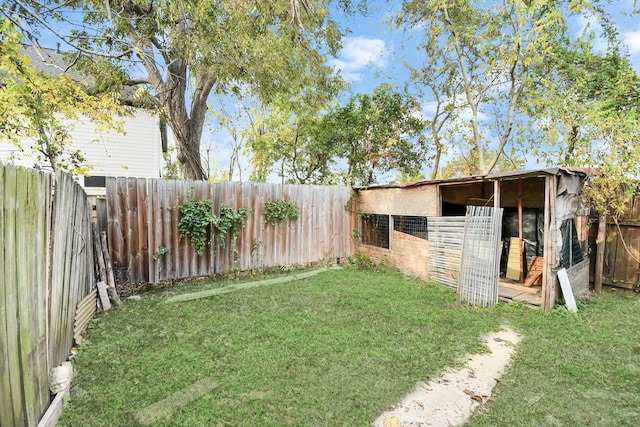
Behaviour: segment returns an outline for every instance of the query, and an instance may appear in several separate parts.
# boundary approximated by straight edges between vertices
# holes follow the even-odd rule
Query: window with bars
[[[427,217],[417,216],[393,216],[393,226],[394,230],[420,238],[426,240],[428,239],[427,226]]]
[[[361,214],[361,220],[362,244],[374,246],[389,249],[389,215],[367,214]]]

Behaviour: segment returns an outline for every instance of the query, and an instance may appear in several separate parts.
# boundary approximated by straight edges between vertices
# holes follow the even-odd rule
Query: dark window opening
[[[84,187],[99,187],[103,188],[106,187],[106,177],[104,176],[85,176],[84,179]]]
[[[442,216],[466,216],[466,210],[467,206],[463,204],[457,204],[446,202],[442,202]]]
[[[393,220],[394,230],[420,238],[428,241],[427,222],[427,217],[415,216],[393,216]]]
[[[578,237],[574,219],[572,218],[563,221],[560,229],[562,236],[562,245],[560,257],[560,266],[564,268],[568,268],[583,261],[584,257]]]
[[[361,215],[362,244],[389,249],[389,215],[366,214]]]

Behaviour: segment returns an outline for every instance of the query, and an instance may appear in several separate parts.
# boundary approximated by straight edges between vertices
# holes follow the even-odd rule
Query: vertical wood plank
[[[20,167],[17,171],[17,182],[18,188],[16,200],[16,244],[14,248],[16,264],[16,284],[17,290],[19,346],[20,360],[20,371],[25,410],[25,423],[30,424],[36,424],[39,419],[38,406],[36,400],[36,390],[38,379],[34,376],[33,364],[30,358],[34,356],[36,344],[38,337],[33,335],[39,332],[32,327],[32,320],[39,314],[35,312],[37,307],[32,304],[35,292],[35,285],[30,271],[35,263],[33,237],[35,225],[31,219],[38,212],[31,212],[28,201],[29,187],[33,187],[28,171]]]
[[[107,204],[107,198],[96,198],[96,221],[98,225],[100,233],[101,231],[107,232],[108,228]]]
[[[149,241],[150,229],[149,225],[150,217],[149,213],[150,209],[148,197],[147,180],[144,178],[139,178],[136,180],[137,206],[136,210],[138,219],[137,225],[138,236],[137,240],[139,249],[138,267],[139,271],[138,281],[146,283],[150,282],[151,277],[149,268],[150,250]]]
[[[551,226],[550,221],[550,176],[545,177],[544,218],[544,236],[543,247],[544,263],[541,294],[542,299],[541,303],[542,309],[546,311],[550,311],[549,304],[549,293],[550,283],[553,279],[552,276],[551,267],[552,263],[550,257],[551,236],[550,229]]]
[[[65,190],[58,199],[60,216],[65,216],[64,220],[61,224],[57,222],[58,230],[58,234],[64,242],[64,250],[54,255],[58,258],[54,263],[63,265],[62,282],[59,288],[59,297],[61,301],[60,309],[58,315],[58,328],[55,332],[56,342],[54,367],[66,360],[67,352],[67,337],[66,333],[70,307],[70,296],[73,291],[73,268],[75,260],[74,253],[74,245],[75,235],[73,231],[76,220],[77,212],[74,205],[75,195],[73,189],[74,181],[59,171],[56,174],[56,183],[64,183]]]
[[[158,280],[161,281],[170,279],[173,269],[174,261],[173,261],[177,248],[174,244],[172,239],[171,218],[172,213],[170,208],[169,193],[170,195],[169,187],[174,180],[163,180],[158,180],[158,187],[157,187],[159,203],[159,208],[162,214],[162,243],[163,247],[167,248],[168,252],[159,259],[160,263]]]
[[[118,192],[118,186],[116,178],[106,177],[106,198],[107,220],[107,236],[109,244],[111,258],[114,263],[114,267],[116,274],[116,282],[121,283],[120,267],[122,263],[121,255],[122,237],[120,218],[118,205],[119,201]]]
[[[154,284],[158,282],[158,275],[157,270],[159,266],[159,259],[153,259],[161,243],[161,221],[157,221],[160,217],[158,210],[158,202],[156,197],[157,193],[157,179],[150,179],[146,181],[148,186],[147,201],[147,213],[148,225],[147,234],[149,282]]]
[[[3,350],[6,361],[7,369],[3,371],[3,396],[8,396],[8,404],[7,413],[12,425],[17,425],[23,422],[26,415],[24,409],[24,398],[21,388],[20,373],[21,375],[17,316],[18,318],[18,297],[16,264],[15,259],[9,259],[4,265],[3,286],[4,298],[3,305],[5,312],[2,318],[5,323],[3,330],[6,334],[3,340],[5,345]],[[4,215],[4,248],[14,248],[16,244],[16,201],[18,188],[16,167],[7,164],[5,168],[4,184],[5,188]],[[5,258],[8,254],[5,250]]]
[[[119,264],[119,272],[121,279],[121,283],[130,282],[129,247],[129,227],[127,207],[128,203],[128,194],[127,179],[123,177],[117,179],[118,188],[117,192],[118,198],[118,211],[117,211],[119,220],[121,240],[119,241],[120,245],[118,251],[120,255]]]
[[[10,376],[3,373],[9,373],[9,367],[7,349],[8,349],[7,324],[7,317],[9,314],[9,308],[6,296],[6,291],[7,285],[0,287],[0,371],[4,374],[0,376],[0,425],[13,425],[14,421],[11,401],[10,382]],[[8,198],[8,192],[5,186],[5,166],[0,162],[0,235],[5,243],[5,216],[7,216],[5,205],[5,198]],[[5,263],[5,244],[0,245],[0,279],[3,283],[7,283]]]
[[[557,223],[555,213],[557,186],[557,178],[555,175],[545,177],[545,223],[544,252],[545,268],[543,272],[542,299],[542,309],[549,312],[554,307],[556,295],[555,278],[552,270],[557,266]]]
[[[190,277],[193,257],[191,255],[196,252],[193,250],[193,246],[189,239],[182,239],[183,242],[181,254],[181,270],[179,278]],[[180,193],[181,194],[180,205],[194,198],[193,181],[182,181]]]
[[[68,243],[67,234],[63,231],[69,228],[70,220],[70,212],[65,210],[69,207],[65,205],[67,199],[64,195],[69,191],[68,182],[62,178],[62,174],[56,173],[55,178],[54,210],[53,233],[52,274],[50,297],[52,311],[50,315],[51,319],[49,357],[51,367],[57,366],[61,361],[59,355],[59,350],[62,345],[61,340],[63,325],[65,299],[66,283],[68,271],[66,270],[67,264],[64,258],[67,252],[67,245]]]
[[[140,282],[141,250],[138,238],[139,238],[138,228],[137,183],[136,178],[127,178],[127,256],[129,275],[129,281],[132,283]]]

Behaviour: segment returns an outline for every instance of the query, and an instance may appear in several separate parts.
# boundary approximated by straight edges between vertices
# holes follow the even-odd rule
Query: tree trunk
[[[442,146],[440,143],[436,143],[436,153],[434,161],[434,164],[430,177],[431,180],[435,180],[437,177],[442,150]]]
[[[199,138],[195,141],[193,137],[189,138],[183,138],[174,132],[174,140],[176,145],[178,165],[180,175],[183,179],[192,180],[204,180],[208,179],[202,166],[202,162],[200,154],[200,142]]]
[[[208,179],[202,165],[202,161],[200,153],[200,142],[207,111],[207,99],[216,81],[214,74],[203,72],[194,75],[190,106],[187,108],[187,82],[189,81],[188,66],[185,60],[176,60],[170,63],[167,69],[166,81],[162,81],[162,76],[158,73],[154,63],[145,62],[143,58],[143,63],[149,72],[150,80],[158,93],[157,100],[161,114],[172,131],[176,146],[179,171],[182,178],[193,180],[204,180]]]

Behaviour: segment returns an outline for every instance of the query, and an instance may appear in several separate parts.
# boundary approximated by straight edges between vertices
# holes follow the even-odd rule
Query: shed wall
[[[392,238],[390,241],[390,249],[386,249],[365,245],[360,245],[359,249],[368,255],[373,259],[379,262],[383,260],[390,266],[398,269],[409,276],[425,280],[429,280],[429,270],[428,266],[429,260],[429,242],[425,240],[397,231],[392,231]]]
[[[360,213],[368,213],[398,215],[431,216],[437,216],[439,203],[437,185],[422,185],[424,186],[405,188],[376,188],[363,190],[358,193],[358,204]]]

